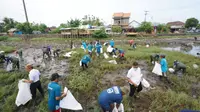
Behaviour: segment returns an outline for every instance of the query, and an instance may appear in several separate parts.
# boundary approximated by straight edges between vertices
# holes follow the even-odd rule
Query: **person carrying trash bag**
[[[89,45],[88,43],[88,50],[90,57],[92,57],[92,53],[94,46],[93,46],[91,41]]]
[[[9,63],[12,63],[13,65],[12,69],[13,67],[13,69],[17,68],[19,71],[20,67],[19,60],[17,57],[11,56],[7,56],[9,57],[5,57],[7,67]]]
[[[123,97],[127,92],[128,90],[124,87],[114,86],[112,87],[102,91],[99,96],[98,98],[98,102],[100,106],[103,111],[104,112],[112,112],[112,111],[114,108],[114,103],[117,103],[117,106],[116,104],[117,110],[120,105],[122,101]]]
[[[174,62],[174,67],[175,69],[174,74],[175,74],[180,71],[182,71],[183,75],[186,71],[186,65],[176,60]]]
[[[102,45],[101,47],[100,43],[97,43],[95,47],[96,47],[96,50],[97,56],[100,56],[101,52]]]
[[[160,77],[167,77],[167,73],[168,67],[167,62],[165,56],[166,55],[162,55],[160,56],[161,58],[160,64],[161,66],[162,76]]]
[[[81,60],[81,65],[84,71],[85,68],[88,68],[88,63],[91,62],[90,56],[86,54],[86,56],[85,54]]]
[[[40,74],[39,70],[35,69],[34,69],[32,65],[28,64],[28,66],[27,64],[25,68],[29,73],[29,80],[26,79],[22,81],[28,83],[30,83],[30,88],[32,96],[32,99],[35,100],[36,98],[36,89],[38,89],[42,96],[43,99],[44,97],[44,93],[43,89],[41,85],[40,78]]]
[[[48,108],[50,112],[61,112],[60,104],[60,100],[64,98],[67,94],[68,93],[61,92],[61,87],[58,83],[60,78],[60,75],[58,73],[54,73],[51,75],[51,79],[50,79],[51,81],[48,85]]]
[[[153,54],[151,55],[150,56],[150,63],[155,64],[156,61],[159,61],[159,56],[160,58],[159,54]]]
[[[143,86],[142,88],[142,84],[141,82],[143,78],[142,78],[143,76],[141,72],[141,70],[138,66],[140,65],[136,62],[134,62],[131,69],[129,70],[127,76],[127,80],[130,86],[130,91],[129,96],[132,97],[134,96],[136,98],[140,96],[135,95],[135,91],[137,91],[138,94],[141,90],[142,92]]]

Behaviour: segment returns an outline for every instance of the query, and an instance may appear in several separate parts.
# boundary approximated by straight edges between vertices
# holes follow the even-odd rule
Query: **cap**
[[[51,76],[51,81],[53,81],[59,78],[60,77],[62,77],[57,73],[53,73]]]

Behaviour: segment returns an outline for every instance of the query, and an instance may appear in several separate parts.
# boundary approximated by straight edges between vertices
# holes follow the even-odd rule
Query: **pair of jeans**
[[[138,87],[136,87],[133,85],[129,83],[130,87],[130,91],[129,95],[130,97],[134,96],[135,91],[137,90],[138,94],[141,90],[142,92],[143,87],[142,89],[142,85],[140,81],[140,85],[139,83]]]
[[[33,100],[34,99],[36,98],[36,89],[38,89],[42,96],[43,98],[44,96],[44,92],[42,88],[41,83],[40,81],[36,81],[38,82],[31,83],[30,88]]]

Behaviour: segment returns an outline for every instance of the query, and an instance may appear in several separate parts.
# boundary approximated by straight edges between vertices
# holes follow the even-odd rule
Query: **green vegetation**
[[[139,28],[137,28],[138,33],[139,32],[142,32],[151,33],[153,29],[153,27],[151,22],[142,22]]]
[[[0,36],[0,41],[4,41],[8,39],[8,37],[6,36]]]
[[[5,53],[10,53],[16,50],[14,49],[16,48],[9,46],[0,46],[0,51],[3,50],[1,51],[5,51]]]
[[[97,38],[107,38],[108,36],[105,31],[105,29],[100,29],[102,30],[98,30],[94,31],[94,34],[93,32],[92,37]]]
[[[168,28],[170,27],[164,24],[159,24],[157,27],[158,34],[159,33],[169,33],[170,29]]]
[[[197,27],[199,23],[198,19],[194,18],[190,18],[186,20],[185,27],[187,28],[191,28],[195,27],[196,28]]]
[[[112,26],[112,32],[122,33],[120,32],[122,32],[122,28],[119,26]]]

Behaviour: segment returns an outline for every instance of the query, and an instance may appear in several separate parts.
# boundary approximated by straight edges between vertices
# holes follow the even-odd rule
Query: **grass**
[[[89,68],[83,71],[81,67],[79,66],[79,62],[84,54],[85,54],[83,50],[79,48],[75,49],[79,54],[73,54],[73,58],[69,58],[70,67],[68,68],[70,72],[68,77],[62,79],[62,87],[67,86],[73,94],[76,99],[83,105],[84,111],[93,112],[101,112],[97,102],[99,93],[103,90],[109,88],[110,86],[109,84],[105,84],[101,81],[106,73],[113,73],[120,70],[127,69],[131,66],[132,62],[136,61],[145,60],[149,66],[149,70],[152,70],[153,66],[150,66],[150,55],[153,53],[159,53],[166,54],[166,58],[168,62],[169,67],[172,67],[173,61],[177,59],[187,65],[187,72],[184,76],[180,78],[172,74],[168,74],[169,78],[173,83],[174,85],[170,86],[170,89],[164,89],[161,87],[151,91],[144,93],[140,93],[141,97],[144,101],[142,102],[141,107],[144,106],[142,109],[154,112],[166,111],[167,112],[175,112],[179,111],[184,108],[196,110],[200,110],[200,99],[199,95],[196,99],[192,97],[191,90],[192,85],[198,83],[200,80],[200,69],[195,69],[191,66],[194,64],[200,65],[200,59],[190,55],[184,54],[179,52],[165,51],[155,46],[148,48],[142,46],[138,46],[136,50],[130,49],[128,45],[120,45],[116,47],[125,49],[125,54],[126,60],[122,63],[117,59],[118,64],[114,65],[107,62],[113,58],[105,59],[101,56],[100,58],[94,56],[91,63],[89,63]],[[0,73],[0,106],[0,111],[10,112],[22,110],[26,108],[30,109],[33,106],[27,105],[21,107],[20,109],[15,106],[15,101],[17,90],[17,86],[18,80],[23,78],[27,78],[27,73],[23,72],[14,72],[8,73],[1,70]],[[39,112],[44,112],[48,111],[47,104],[47,85],[50,81],[46,78],[42,77],[41,81],[45,92],[45,99],[36,105],[35,109]],[[126,95],[124,98],[123,103],[125,107],[125,112],[132,112],[138,109],[134,107],[139,104],[137,100],[130,104],[130,98]],[[67,110],[63,110],[63,112],[71,112]],[[70,51],[67,48],[66,51]],[[175,107],[178,105],[180,107]]]
[[[11,46],[4,46],[0,45],[0,51],[5,51],[5,53],[10,53],[15,51],[15,48]]]

